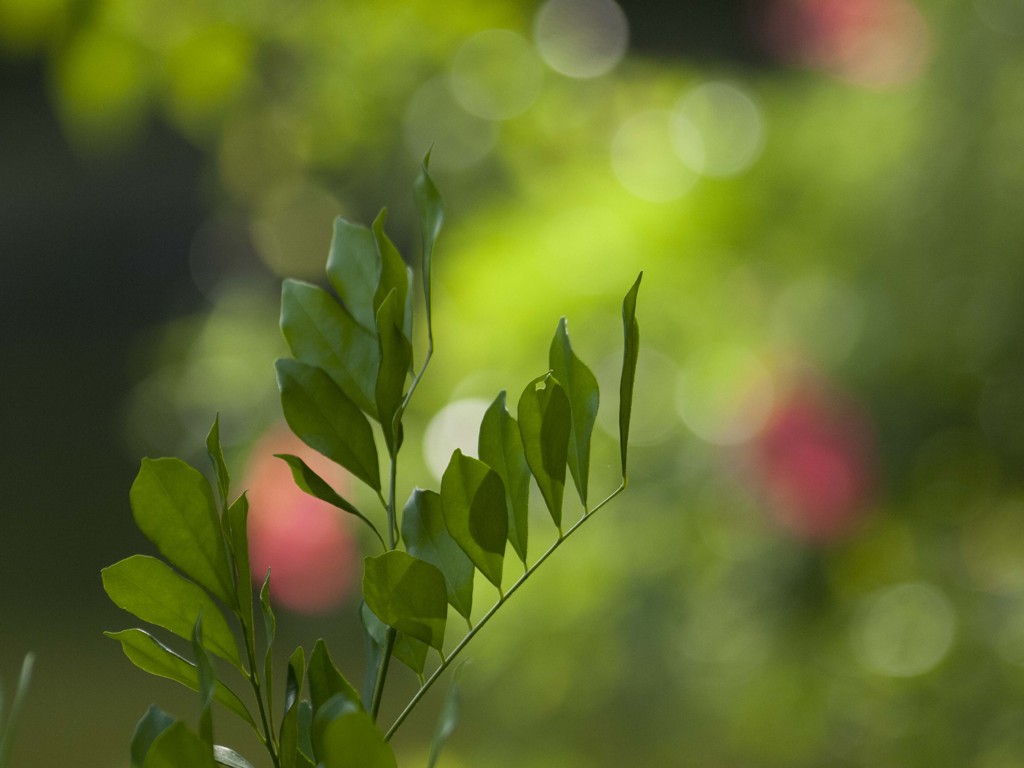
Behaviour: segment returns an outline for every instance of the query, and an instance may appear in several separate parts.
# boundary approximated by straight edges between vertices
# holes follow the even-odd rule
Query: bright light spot
[[[975,11],[985,24],[995,31],[1010,35],[1015,35],[1024,31],[1024,3],[1019,0],[974,0]]]
[[[675,153],[670,132],[670,113],[665,110],[650,110],[634,116],[621,126],[613,141],[611,157],[613,170],[620,183],[631,193],[639,198],[653,202],[668,202],[683,197],[694,185],[698,177],[693,171],[683,165]]]
[[[460,449],[464,455],[476,457],[480,423],[490,403],[484,399],[470,398],[451,402],[435,415],[428,425],[424,440],[424,457],[428,467],[437,480],[441,479],[455,449]]]
[[[498,129],[496,123],[468,113],[457,101],[451,91],[448,77],[440,76],[426,82],[414,93],[407,106],[404,117],[404,139],[407,150],[418,159],[433,145],[431,156],[431,167],[449,170],[464,170],[481,161],[494,147],[497,141]]]
[[[296,454],[344,496],[347,492],[347,478],[339,467],[303,444],[284,427],[277,427],[261,439],[254,448],[246,472],[243,486],[248,488],[249,511],[248,524],[251,569],[255,580],[261,584],[269,567],[271,596],[281,605],[293,611],[310,614],[323,613],[338,605],[351,589],[357,560],[354,537],[349,528],[350,522],[341,511],[328,504],[306,494],[295,485],[288,465],[272,454],[285,453]]]
[[[779,294],[773,306],[772,321],[774,335],[783,343],[796,346],[808,352],[817,362],[833,366],[846,360],[860,336],[864,318],[863,302],[848,286],[824,275],[815,275],[791,283]]]
[[[592,78],[606,73],[615,67],[624,56],[628,45],[628,21],[620,6],[612,0],[548,0],[540,8],[535,18],[534,37],[541,55],[546,63],[557,72],[575,78]]]
[[[682,161],[695,172],[712,177],[730,177],[741,173],[751,166],[761,153],[764,141],[764,128],[761,110],[746,92],[733,85],[720,82],[709,82],[695,87],[681,98],[672,113],[672,137],[674,149]]]
[[[674,383],[679,375],[679,369],[670,357],[648,346],[641,345],[637,364],[636,381],[642,383],[643,397],[636,397],[632,407],[629,437],[631,445],[651,445],[663,442],[670,437],[678,423],[673,416]],[[622,353],[616,353],[604,359],[595,369],[602,397],[617,397],[622,365]],[[619,433],[618,408],[603,403],[598,412],[598,426],[609,436],[617,438]]]
[[[964,529],[961,540],[964,563],[971,579],[975,586],[986,591],[998,594],[1014,593],[1024,591],[1024,570],[1020,567],[1024,558],[1024,504],[1018,501],[1005,503],[1001,508],[986,510],[984,514],[976,515]]]
[[[925,673],[937,666],[951,648],[955,632],[955,614],[948,598],[935,587],[923,582],[911,582],[883,589],[872,596],[856,618],[851,628],[851,641],[854,654],[864,667],[877,674],[893,677],[911,677]]]
[[[510,30],[492,29],[477,34],[464,43],[454,58],[450,75],[451,89],[457,101],[469,113],[488,120],[505,120],[523,113],[533,104],[539,94],[543,78],[543,68],[532,47],[526,39]]]
[[[707,351],[692,358],[679,378],[676,400],[676,408],[684,423],[700,438],[717,445],[738,445],[751,439],[763,426],[770,415],[775,395],[775,386],[770,372],[758,358],[744,348],[726,347]]]
[[[330,224],[341,210],[341,203],[323,188],[309,183],[302,183],[274,190],[261,201],[258,217],[253,224],[252,237],[261,260],[277,275],[310,278],[321,275],[332,234]]]

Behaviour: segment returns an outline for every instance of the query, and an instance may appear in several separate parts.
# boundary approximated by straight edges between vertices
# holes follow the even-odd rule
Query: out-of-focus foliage
[[[1024,762],[1024,407],[1024,303],[1024,233],[1019,224],[1024,193],[1024,11],[1012,0],[774,0],[749,21],[767,53],[760,65],[615,53],[616,6],[605,3],[607,55],[580,62],[551,42],[552,4],[370,3],[233,4],[97,3],[90,6],[0,0],[0,39],[6,51],[49,56],[55,100],[71,140],[88,152],[116,152],[154,120],[166,120],[209,152],[209,221],[195,236],[190,260],[209,312],[172,323],[138,344],[139,385],[128,407],[130,453],[186,451],[225,399],[238,403],[221,417],[248,444],[273,417],[275,274],[318,275],[336,214],[367,219],[384,200],[399,200],[428,144],[456,221],[440,240],[434,266],[437,336],[460,341],[436,351],[434,374],[406,427],[436,447],[416,470],[439,477],[452,446],[470,447],[490,394],[551,337],[549,305],[570,316],[582,358],[600,360],[619,288],[645,269],[645,336],[632,423],[631,502],[578,541],[576,557],[551,566],[549,588],[521,595],[545,632],[516,631],[515,608],[481,641],[464,684],[463,726],[447,745],[441,766],[747,765],[768,768],[828,765],[1003,766]],[[594,468],[617,463],[616,424],[599,419],[592,447]],[[388,219],[400,245],[415,242],[411,199]],[[595,367],[603,398],[615,392],[616,359]],[[427,759],[429,722],[398,748]],[[513,314],[527,295],[542,312]],[[139,420],[162,403],[166,421]],[[643,13],[625,5],[627,23]]]

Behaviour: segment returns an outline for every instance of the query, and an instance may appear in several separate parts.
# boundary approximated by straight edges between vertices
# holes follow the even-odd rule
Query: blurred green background
[[[673,3],[573,0],[464,2],[67,0],[0,0],[0,436],[0,674],[10,689],[22,654],[34,649],[38,663],[12,765],[124,768],[131,729],[150,701],[194,722],[195,696],[135,670],[101,631],[130,625],[102,594],[98,569],[148,546],[132,525],[126,495],[141,455],[180,455],[202,465],[202,439],[218,410],[235,476],[269,499],[261,515],[271,540],[299,553],[290,597],[281,578],[283,645],[325,636],[345,673],[359,680],[362,655],[351,592],[362,534],[332,518],[319,542],[332,566],[310,575],[304,532],[273,474],[248,458],[270,454],[278,421],[272,359],[286,352],[275,324],[281,277],[320,280],[335,215],[367,222],[386,204],[390,234],[413,264],[419,256],[410,184],[429,145],[449,216],[434,262],[436,355],[410,418],[402,487],[436,486],[435,468],[453,447],[471,445],[483,404],[541,374],[558,317],[566,314],[576,349],[600,377],[604,399],[592,478],[596,493],[613,488],[620,298],[642,268],[639,315],[642,331],[630,489],[537,575],[469,649],[463,720],[440,763],[448,768],[615,766],[970,766],[996,768],[1024,765],[1024,214],[1024,4],[1017,0],[781,0]],[[434,692],[395,742],[404,765],[423,765],[441,692]],[[400,669],[385,708],[391,716],[416,680]],[[555,535],[535,503],[533,553]],[[222,715],[221,738],[257,754]]]

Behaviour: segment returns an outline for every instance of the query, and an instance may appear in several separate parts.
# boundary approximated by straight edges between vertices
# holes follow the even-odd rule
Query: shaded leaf
[[[104,632],[105,636],[120,642],[125,654],[134,665],[148,673],[175,681],[195,691],[199,691],[198,671],[194,665],[165,646],[150,634],[140,629],[129,629],[118,632]],[[255,729],[255,723],[245,706],[237,696],[218,680],[215,685],[214,699],[237,714]]]
[[[409,554],[436,566],[444,574],[448,601],[467,621],[471,615],[474,576],[475,570],[472,562],[451,535],[446,527],[440,493],[416,488],[405,505],[402,517],[402,538]]]
[[[366,603],[381,621],[399,631],[418,639],[439,650],[442,648],[447,611],[447,595],[444,577],[440,570],[433,565],[401,551],[395,550],[376,557],[364,558],[363,593]]]
[[[299,750],[296,762],[296,768],[313,767],[314,750],[312,744],[312,732],[313,710],[310,701],[302,700],[298,706],[298,746]]]
[[[458,682],[458,671],[457,671],[441,709],[432,742],[427,768],[434,768],[439,757],[441,750],[454,731],[459,718],[460,702],[460,690]]]
[[[298,646],[289,659],[283,713],[279,735],[281,768],[295,768],[298,749],[299,738],[298,724],[299,702],[305,671],[305,658],[303,648]]]
[[[145,768],[216,768],[212,748],[198,736],[190,731],[183,722],[175,722],[163,731],[154,739],[143,764]]]
[[[414,671],[418,676],[422,676],[429,646],[423,642],[400,632],[396,632],[396,636],[392,650],[394,657]],[[360,609],[360,616],[363,627],[370,641],[377,648],[377,653],[372,656],[375,663],[367,670],[374,680],[370,684],[370,698],[363,699],[368,702],[372,696],[372,688],[380,662],[380,655],[386,643],[387,626],[380,620],[364,602]]]
[[[622,306],[622,313],[624,332],[624,348],[623,365],[620,382],[619,424],[621,463],[623,483],[627,482],[627,451],[632,402],[639,347],[639,326],[635,316],[637,294],[643,274],[641,271],[633,285],[624,298]]]
[[[567,457],[569,469],[581,501],[586,510],[591,443],[591,439],[599,406],[599,389],[597,380],[591,371],[575,354],[570,343],[566,320],[563,316],[559,323],[549,351],[549,364],[555,378],[561,383],[569,400],[571,416],[571,426]]]
[[[549,374],[532,381],[524,390],[518,405],[519,426],[528,465],[539,486],[553,520],[561,532],[562,507],[568,446],[571,429],[571,416],[569,400],[559,382]]]
[[[192,647],[196,660],[197,677],[200,700],[199,734],[201,739],[212,748],[214,743],[212,712],[212,704],[215,690],[216,678],[212,664],[203,646],[202,615],[196,621],[192,639]]]
[[[139,528],[157,547],[163,556],[187,575],[230,606],[237,606],[233,582],[211,488],[205,477],[196,469],[176,458],[147,459],[143,459],[140,470],[131,488],[130,498],[134,519]]]
[[[292,431],[305,443],[336,463],[344,467],[376,491],[381,490],[377,452],[371,427],[366,417],[323,370],[295,360],[279,359],[276,365],[284,415]]]
[[[316,756],[323,768],[397,768],[395,756],[371,717],[360,707],[340,695],[332,699],[315,715],[313,726],[313,739]]]
[[[364,226],[350,222],[340,217],[335,220],[333,236],[326,269],[329,281],[349,313],[358,324],[374,335],[376,308],[373,301],[380,275],[380,258],[372,232]]]
[[[399,295],[392,289],[381,304],[376,319],[380,344],[381,361],[376,386],[376,402],[389,455],[394,456],[397,452],[400,441],[400,408],[402,403],[412,358],[412,346],[402,330],[402,314]]]
[[[441,486],[442,508],[446,526],[452,537],[486,578],[500,590],[505,545],[508,534],[508,517],[504,486],[499,475],[482,461],[464,455],[456,449],[443,475]]]
[[[219,432],[219,414],[215,419],[206,439],[207,451],[213,465],[217,479],[220,501],[223,509],[227,508],[230,489],[230,478],[221,446]]]
[[[259,596],[264,630],[265,649],[264,654],[264,685],[269,717],[273,721],[273,683],[274,679],[273,672],[273,649],[276,636],[276,617],[270,601],[270,584],[271,572],[268,568]]]
[[[299,360],[324,370],[347,396],[362,410],[375,418],[377,414],[374,390],[379,362],[379,348],[375,332],[359,324],[346,309],[325,291],[311,284],[294,280],[284,280],[282,291],[280,325],[293,356]]]
[[[154,705],[151,705],[137,724],[130,743],[130,768],[143,768],[145,758],[154,740],[158,736],[175,722],[174,718],[169,715]]]
[[[235,573],[235,589],[239,610],[239,617],[250,637],[255,637],[253,588],[248,549],[247,524],[249,506],[247,497],[244,493],[229,506],[224,517],[226,524],[229,546]]]
[[[421,171],[414,182],[414,192],[420,220],[423,253],[422,260],[422,277],[428,328],[431,324],[431,264],[434,247],[444,220],[444,202],[428,171],[430,151],[424,157]]]
[[[186,640],[191,639],[197,617],[202,613],[204,617],[204,648],[241,669],[242,665],[235,638],[217,604],[202,588],[181,576],[159,559],[143,555],[134,555],[101,570],[104,589],[114,603],[143,621],[163,628]]]
[[[337,695],[341,695],[360,706],[359,695],[338,670],[331,659],[323,639],[318,639],[310,656],[307,674],[309,683],[313,714],[315,714],[326,701]]]
[[[229,768],[256,768],[253,765],[238,753],[227,747],[219,745],[214,745],[213,750],[214,759],[217,764]]]
[[[497,472],[504,483],[508,516],[508,538],[520,559],[525,565],[527,556],[528,528],[528,507],[530,470],[525,455],[522,440],[517,422],[508,412],[506,404],[506,393],[502,391],[485,412],[480,429],[478,445],[478,457]]]

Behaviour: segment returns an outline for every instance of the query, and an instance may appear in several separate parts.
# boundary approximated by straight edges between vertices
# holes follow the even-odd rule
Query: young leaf
[[[225,518],[230,551],[235,573],[235,588],[239,609],[239,617],[249,637],[255,637],[255,630],[252,577],[250,567],[247,532],[248,502],[247,497],[244,493],[228,507]]]
[[[237,606],[235,591],[220,525],[211,489],[205,477],[197,470],[179,459],[164,458],[160,459],[144,459],[130,492],[131,507],[137,526],[170,562],[229,606]]]
[[[138,723],[133,734],[130,745],[130,768],[143,768],[145,758],[154,740],[158,736],[175,722],[175,719],[152,704]]]
[[[525,455],[518,424],[507,410],[505,394],[503,390],[486,411],[481,424],[478,445],[479,458],[497,472],[504,484],[508,514],[508,538],[521,561],[526,564],[528,533],[528,507],[530,470]]]
[[[620,386],[619,424],[621,461],[623,484],[627,483],[627,449],[634,384],[639,348],[639,326],[635,316],[637,294],[643,274],[641,271],[633,285],[624,298],[622,306],[622,312],[624,331],[624,352]]]
[[[316,713],[328,700],[337,695],[342,695],[359,706],[359,695],[338,670],[331,659],[323,639],[318,639],[310,656],[307,674],[309,682],[313,713]]]
[[[264,683],[267,706],[270,719],[273,720],[273,648],[276,637],[276,618],[270,600],[269,588],[271,572],[269,567],[259,594],[265,637],[264,672]]]
[[[548,374],[529,383],[521,396],[518,406],[519,426],[528,465],[539,486],[553,520],[561,532],[562,506],[569,438],[571,430],[571,416],[569,400],[558,381]],[[536,386],[542,381],[543,388]]]
[[[212,705],[215,690],[216,678],[211,661],[203,648],[202,633],[202,615],[197,618],[192,638],[192,648],[196,659],[197,679],[200,697],[199,737],[212,749],[214,740],[213,732]]]
[[[427,645],[421,641],[398,631],[392,650],[393,656],[410,668],[420,677],[423,673],[428,649]],[[387,626],[380,620],[364,602],[360,609],[360,616],[363,628],[370,642],[377,647],[377,652],[374,656],[374,663],[368,671],[374,679],[371,683],[370,696],[365,699],[368,703],[372,698],[372,686],[376,679],[376,674],[380,661],[380,656],[386,643]]]
[[[335,220],[333,237],[326,269],[329,281],[344,305],[356,322],[372,334],[375,334],[375,323],[376,307],[373,300],[380,276],[380,258],[372,232],[364,226],[352,223],[340,217]]]
[[[447,596],[444,576],[437,567],[404,552],[395,550],[379,556],[365,558],[362,588],[365,602],[377,617],[386,624],[424,642],[440,651],[443,643],[447,609]]]
[[[446,585],[448,602],[464,617],[469,621],[472,607],[473,581],[475,570],[472,562],[452,537],[446,527],[440,493],[416,488],[405,505],[402,517],[402,538],[410,554],[439,568],[444,576]],[[422,664],[418,671],[422,673]]]
[[[456,449],[442,478],[441,488],[442,508],[446,526],[452,537],[486,578],[500,590],[505,545],[508,534],[508,519],[504,485],[499,475],[482,461],[464,455]]]
[[[343,697],[336,697],[328,702],[314,717],[313,736],[316,756],[324,768],[397,768],[395,756],[371,717],[361,708]]]
[[[230,478],[220,442],[219,431],[219,414],[215,419],[206,439],[207,451],[213,465],[216,474],[220,500],[222,509],[227,509],[230,489]]]
[[[163,628],[186,640],[191,639],[197,617],[202,613],[204,617],[204,647],[241,670],[242,664],[234,636],[218,606],[202,588],[182,577],[161,561],[153,557],[134,555],[101,570],[104,589],[114,603],[143,621]]]
[[[282,289],[280,327],[294,357],[301,361],[325,370],[348,398],[362,410],[375,418],[377,414],[374,391],[379,363],[379,348],[375,333],[359,324],[345,308],[340,305],[325,291],[311,284],[294,280],[285,280]]]
[[[255,768],[252,764],[235,751],[227,747],[218,745],[214,745],[213,750],[213,754],[216,764],[228,768]]]
[[[454,680],[453,680],[441,709],[432,742],[427,768],[434,768],[439,757],[441,750],[454,731],[459,718],[460,700],[460,690],[457,676],[458,669]]]
[[[301,646],[293,652],[289,660],[283,714],[279,734],[279,751],[281,762],[281,768],[295,768],[298,751],[299,735],[298,724],[299,702],[305,671],[305,659],[303,650]]]
[[[195,691],[199,691],[198,671],[194,665],[169,649],[149,634],[139,629],[129,629],[118,632],[104,632],[105,636],[121,642],[124,653],[135,666],[151,674],[175,681]],[[214,699],[238,715],[255,729],[255,722],[245,706],[237,696],[221,682],[217,680],[214,693]]]
[[[420,219],[423,251],[422,277],[428,329],[431,323],[431,263],[434,246],[443,223],[444,215],[443,199],[428,172],[430,153],[429,151],[424,158],[421,171],[414,184],[415,197]]]
[[[6,765],[7,756],[10,752],[17,723],[31,679],[35,656],[30,653],[24,657],[15,694],[11,703],[6,723],[0,731],[0,766]],[[2,704],[2,696],[0,696],[0,704]]]
[[[384,231],[387,214],[387,210],[383,208],[373,223],[372,229],[380,260],[381,268],[379,282],[374,295],[374,310],[379,314],[380,309],[388,295],[393,289],[396,293],[396,316],[399,320],[396,324],[407,340],[411,340],[412,323],[412,313],[406,310],[411,308],[409,301],[409,286],[411,282],[411,272],[397,250]]]
[[[402,329],[402,312],[399,295],[392,289],[381,304],[376,317],[381,359],[376,386],[376,402],[382,428],[389,454],[393,457],[397,452],[400,441],[400,417],[398,413],[404,396],[406,380],[411,366],[412,348]]]
[[[193,733],[181,722],[175,722],[158,735],[153,741],[144,761],[143,768],[182,768],[186,765],[190,768],[216,768],[212,748],[199,737]]]
[[[284,415],[292,431],[308,445],[345,468],[376,491],[381,489],[377,452],[371,427],[365,416],[323,370],[295,360],[279,359],[276,365]]]
[[[559,323],[549,351],[549,364],[554,376],[563,386],[569,400],[571,416],[571,425],[568,453],[568,466],[581,501],[586,509],[591,440],[599,405],[599,390],[597,380],[591,371],[575,354],[571,347],[565,317]]]
[[[288,454],[275,454],[275,457],[282,459],[289,465],[296,485],[307,494],[326,502],[360,519],[371,529],[383,546],[385,541],[377,529],[370,520],[366,517],[351,503],[339,494],[322,478],[299,457]]]

